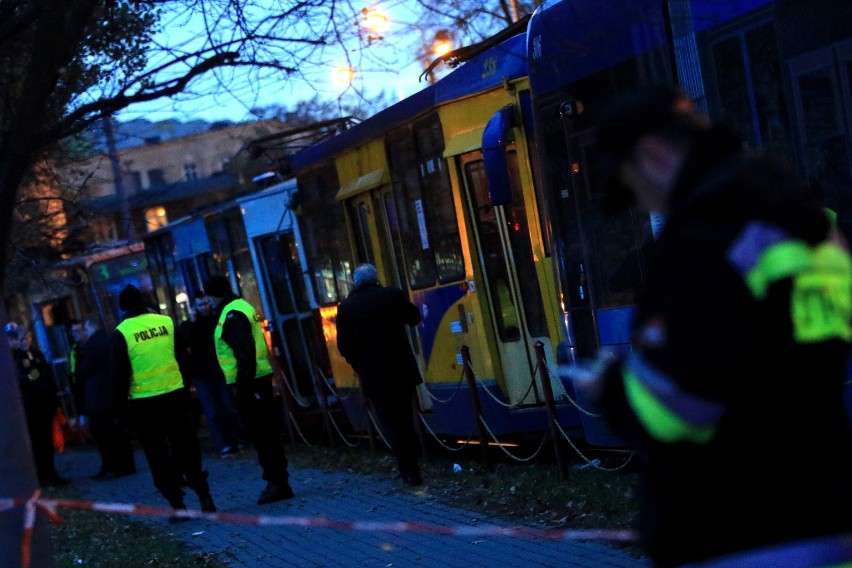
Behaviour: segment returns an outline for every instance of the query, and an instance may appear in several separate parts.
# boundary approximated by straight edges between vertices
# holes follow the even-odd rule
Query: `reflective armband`
[[[825,241],[813,248],[800,240],[791,239],[786,232],[775,226],[760,222],[753,222],[746,226],[728,251],[728,260],[741,274],[753,296],[758,300],[765,298],[768,288],[774,283],[787,278],[792,279],[792,292],[790,300],[791,317],[795,341],[802,343],[812,343],[833,339],[852,340],[852,261],[845,250],[832,241]]]
[[[623,371],[626,399],[640,422],[652,438],[663,443],[689,442],[697,444],[705,444],[712,440],[719,422],[725,411],[724,405],[683,391],[671,378],[653,367],[635,351],[628,359]]]

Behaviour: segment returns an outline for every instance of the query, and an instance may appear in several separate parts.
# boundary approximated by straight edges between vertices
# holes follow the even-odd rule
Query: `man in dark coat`
[[[399,288],[380,286],[376,268],[370,264],[361,264],[353,273],[355,288],[339,307],[336,321],[338,349],[358,375],[364,396],[372,403],[383,432],[396,457],[400,474],[404,482],[413,486],[422,484],[418,461],[420,449],[414,426],[413,404],[416,386],[422,382],[420,371],[410,345],[405,327],[419,324],[422,318],[420,312]]]
[[[217,317],[213,312],[212,300],[199,290],[194,297],[194,309],[190,318],[179,325],[178,333],[181,337],[182,352],[177,355],[185,359],[183,365],[187,370],[186,377],[190,379],[203,410],[211,436],[223,457],[229,456],[239,451],[239,437],[241,429],[233,394],[226,382],[224,374],[218,362],[214,342],[214,334],[217,323]]]
[[[52,372],[42,353],[27,341],[24,328],[15,323],[8,323],[5,330],[16,366],[22,398],[35,464],[40,485],[45,486],[58,486],[68,484],[69,480],[58,475],[54,464],[55,451],[52,432],[53,421],[59,407],[57,388]]]
[[[91,319],[84,321],[85,331],[85,339],[81,339],[76,346],[75,378],[83,394],[83,404],[88,417],[90,429],[101,458],[101,467],[92,479],[101,480],[134,474],[136,469],[132,446],[126,423],[127,400],[111,373],[110,363],[111,345],[109,337],[96,320]]]
[[[679,89],[659,88],[632,92],[612,104],[600,129],[600,148],[617,178],[608,195],[613,206],[635,200],[642,208],[665,214],[665,225],[648,248],[645,285],[634,316],[631,354],[609,365],[603,376],[602,408],[609,423],[644,457],[640,491],[640,532],[647,551],[658,568],[705,563],[712,566],[837,565],[850,562],[852,535],[852,443],[842,394],[852,328],[852,262],[815,195],[808,194],[784,166],[766,156],[744,151],[737,137],[697,113]],[[813,459],[799,459],[790,454],[803,447]]]

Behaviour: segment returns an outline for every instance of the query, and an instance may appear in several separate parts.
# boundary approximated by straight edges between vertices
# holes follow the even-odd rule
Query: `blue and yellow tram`
[[[336,351],[334,333],[335,306],[349,293],[352,268],[359,262],[375,263],[384,282],[401,287],[421,309],[425,319],[411,339],[427,382],[420,396],[427,426],[444,435],[466,435],[474,426],[471,398],[459,375],[467,367],[474,372],[486,422],[494,434],[542,429],[546,423],[541,405],[542,370],[558,361],[567,371],[560,380],[550,377],[563,427],[583,426],[587,439],[594,444],[614,444],[591,414],[564,402],[576,396],[574,382],[584,361],[604,351],[629,350],[629,322],[643,279],[642,245],[665,220],[629,210],[617,216],[603,215],[600,167],[596,154],[596,125],[603,105],[617,92],[642,83],[679,83],[707,112],[738,127],[747,145],[785,156],[821,188],[827,206],[837,211],[840,228],[852,236],[852,162],[849,145],[852,128],[852,8],[850,3],[755,0],[559,0],[544,3],[533,15],[525,32],[484,50],[440,81],[337,136],[298,153],[292,160],[301,198],[298,211],[312,287],[320,308],[336,386],[343,391],[357,388],[357,379]],[[365,423],[358,402],[347,408],[355,426]],[[535,344],[544,345],[543,361],[535,356]]]
[[[299,224],[328,343],[334,379],[355,429],[366,427],[362,402],[345,394],[357,387],[357,378],[336,350],[334,319],[337,305],[351,290],[351,272],[358,263],[369,262],[378,266],[381,281],[404,289],[423,314],[423,321],[409,339],[420,360],[425,384],[419,395],[427,428],[442,435],[467,436],[477,428],[471,392],[461,376],[467,369],[474,374],[483,417],[492,435],[545,429],[541,380],[549,381],[557,393],[564,393],[563,385],[542,367],[555,368],[555,348],[563,338],[554,277],[552,252],[541,220],[545,214],[537,192],[525,34],[521,33],[480,53],[440,81],[342,133],[296,154],[291,161],[300,193]],[[580,424],[573,405],[560,405],[564,425]],[[542,345],[543,358],[536,355],[536,344]]]

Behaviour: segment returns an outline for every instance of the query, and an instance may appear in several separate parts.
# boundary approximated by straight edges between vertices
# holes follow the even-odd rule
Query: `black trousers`
[[[33,455],[39,481],[43,483],[54,481],[59,477],[56,471],[54,460],[55,450],[53,442],[52,428],[54,413],[37,410],[27,412],[26,417],[28,429],[32,446]]]
[[[120,422],[116,412],[111,410],[103,411],[90,411],[88,415],[90,431],[94,439],[102,461],[101,471],[122,474],[135,472],[136,468],[131,441],[126,429]]]
[[[420,476],[419,459],[421,451],[418,437],[414,427],[414,416],[413,403],[415,390],[415,386],[404,386],[371,395],[369,399],[373,407],[382,432],[390,445],[396,458],[400,475],[405,480]]]
[[[191,413],[187,388],[182,388],[172,392],[158,396],[130,400],[130,406],[136,429],[137,436],[141,444],[152,475],[154,485],[169,502],[173,504],[181,499],[185,493],[180,489],[184,484],[200,495],[208,493],[207,472],[202,469],[201,453],[194,424]]]
[[[252,440],[262,471],[262,478],[268,482],[283,484],[289,478],[288,463],[281,438],[282,425],[279,400],[275,398],[272,386],[272,374],[247,381],[242,381],[236,385],[236,397],[239,414],[244,426]]]

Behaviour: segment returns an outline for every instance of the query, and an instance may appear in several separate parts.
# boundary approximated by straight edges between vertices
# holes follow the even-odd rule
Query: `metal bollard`
[[[488,437],[483,423],[481,419],[482,411],[475,378],[473,374],[470,362],[470,354],[468,346],[462,346],[461,353],[464,366],[464,374],[471,392],[471,396],[474,415],[478,432],[480,445],[482,449],[482,458],[486,469],[490,468],[488,456]]]
[[[545,403],[549,420],[548,421],[549,429],[552,440],[559,473],[561,479],[566,480],[569,476],[562,445],[560,444],[559,435],[557,428],[557,415],[553,393],[548,369],[544,352],[544,344],[540,341],[536,341],[535,348],[540,374],[543,394],[545,399]]]

